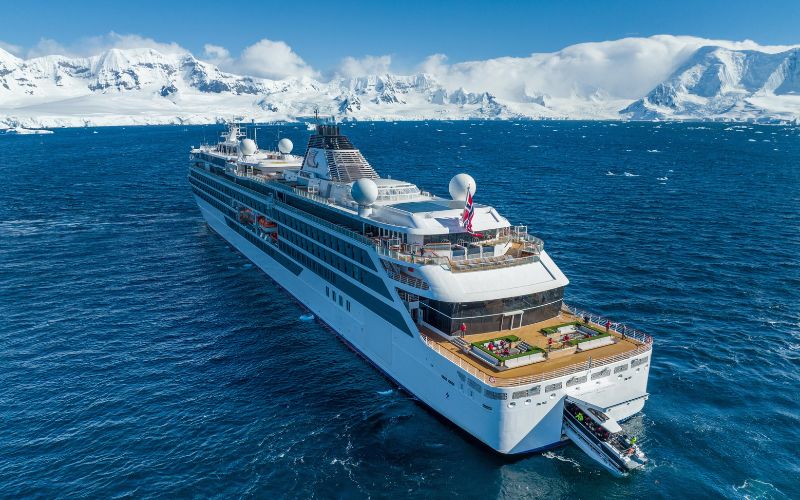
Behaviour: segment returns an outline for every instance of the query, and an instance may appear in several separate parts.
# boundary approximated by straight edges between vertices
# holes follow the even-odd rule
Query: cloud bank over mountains
[[[474,118],[673,119],[790,121],[800,119],[800,46],[762,46],[750,41],[737,42],[668,35],[577,44],[553,53],[535,53],[525,57],[503,57],[485,60],[450,63],[444,54],[431,55],[402,76],[393,71],[391,54],[343,58],[335,68],[315,69],[285,42],[263,39],[234,54],[224,47],[208,43],[197,57],[176,43],[164,43],[136,35],[111,34],[86,38],[67,47],[47,38],[27,49],[0,41],[0,122],[9,125],[96,125],[154,123],[206,123],[222,119],[291,120],[312,115],[314,110],[343,119],[456,119]]]

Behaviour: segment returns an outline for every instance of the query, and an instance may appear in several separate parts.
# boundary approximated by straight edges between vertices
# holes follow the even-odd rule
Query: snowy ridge
[[[791,120],[800,116],[800,49],[795,48],[782,53],[772,54],[749,50],[735,51],[718,47],[705,47],[698,50],[696,54],[667,80],[659,85],[643,98],[628,106],[623,112],[632,118],[645,120],[666,118],[689,119],[701,117],[707,119],[723,119],[730,116],[744,118],[769,120],[781,118]]]
[[[654,119],[800,121],[800,47],[762,47],[750,42],[731,42],[662,35],[575,45],[554,53],[447,64],[443,56],[431,56],[414,75],[377,74],[351,78],[335,76],[324,82],[307,76],[275,80],[231,74],[188,53],[163,53],[151,48],[109,50],[93,57],[73,58],[55,55],[24,60],[0,49],[0,127],[39,127],[156,124],[201,124],[233,119],[264,121],[303,119],[312,116],[315,110],[347,120],[486,119]]]

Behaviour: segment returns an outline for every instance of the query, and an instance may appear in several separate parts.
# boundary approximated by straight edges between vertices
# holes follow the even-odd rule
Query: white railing
[[[427,282],[419,278],[413,277],[408,276],[404,274],[395,272],[389,269],[385,269],[390,278],[403,284],[424,290],[428,290],[430,288]]]
[[[374,247],[377,253],[398,261],[420,265],[441,265],[454,272],[467,272],[508,267],[526,264],[538,260],[538,256],[543,250],[544,242],[540,239],[528,234],[526,226],[516,226],[501,236],[490,240],[477,241],[476,244],[491,246],[512,243],[520,243],[522,251],[532,254],[520,257],[503,256],[491,257],[469,257],[465,254],[463,258],[453,255],[453,248],[461,246],[450,243],[435,243],[422,246],[423,254],[419,254],[420,246],[403,244],[396,249],[385,246],[386,240],[379,238],[371,238],[281,202],[276,202],[278,207],[310,219],[317,223],[362,243]],[[234,175],[265,184],[280,190],[292,193],[324,205],[336,205],[330,200],[304,190],[258,176],[244,173]],[[437,251],[448,255],[438,255]]]
[[[479,259],[473,259],[457,261],[452,261],[450,265],[451,272],[465,272],[485,270],[516,266],[538,261],[539,257],[535,255],[523,257],[509,257],[505,258],[499,257]]]
[[[584,321],[588,321],[604,328],[608,323],[609,329],[624,337],[628,337],[643,343],[652,342],[652,337],[620,322],[614,322],[605,317],[588,312],[562,303],[562,310],[574,315]]]
[[[432,340],[422,333],[420,336],[425,344],[430,348],[453,363],[460,368],[477,379],[487,384],[489,384],[488,376],[482,371],[478,369],[469,363],[465,362],[462,358],[456,355],[444,348],[442,348],[440,344]]]
[[[486,384],[495,387],[514,387],[553,380],[558,378],[632,358],[652,350],[652,337],[627,326],[627,336],[641,342],[641,344],[631,351],[614,355],[598,358],[593,358],[558,369],[536,374],[511,378],[501,378],[493,376],[464,361],[462,357],[444,348],[437,342],[431,339],[427,335],[420,333],[420,337],[427,346],[453,363]],[[567,311],[572,312],[572,309],[579,310],[565,305]],[[600,316],[592,315],[596,318],[603,318]]]
[[[371,246],[376,245],[373,241],[354,231],[348,229],[343,226],[338,225],[304,211],[291,206],[277,200],[273,202],[275,207],[279,210],[283,210],[308,219],[317,224],[332,230],[366,245]]]

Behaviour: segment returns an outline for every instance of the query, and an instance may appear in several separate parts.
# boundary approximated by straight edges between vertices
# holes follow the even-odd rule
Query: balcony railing
[[[586,361],[577,363],[558,369],[536,374],[511,378],[505,378],[495,377],[477,368],[458,355],[443,347],[437,342],[424,334],[419,335],[427,346],[462,369],[487,385],[495,387],[514,387],[552,380],[591,369],[611,364],[638,356],[652,350],[652,337],[627,326],[625,330],[627,336],[642,343],[634,349],[624,353],[598,358],[590,358]],[[570,312],[576,311],[584,312],[574,308],[564,306]],[[590,318],[605,319],[600,316],[590,314]]]
[[[338,225],[302,210],[298,209],[280,201],[275,200],[273,203],[276,209],[289,212],[293,214],[306,218],[317,224],[330,229],[342,235],[369,246],[373,246],[376,244],[370,239],[365,237],[359,233],[348,229],[343,226]]]
[[[471,257],[467,254],[460,256],[452,250],[465,247],[450,243],[433,243],[422,246],[403,244],[391,247],[386,238],[370,238],[362,234],[281,202],[275,201],[276,207],[310,219],[316,223],[375,249],[378,254],[400,262],[421,265],[440,265],[454,272],[467,272],[501,268],[527,264],[538,260],[538,256],[543,250],[544,242],[540,239],[528,234],[526,226],[517,226],[507,229],[505,234],[494,239],[477,242],[476,244],[490,246],[517,243],[520,254],[530,254],[515,257],[509,255],[486,257]],[[236,174],[240,177],[244,177],[288,193],[294,194],[324,205],[336,205],[332,201],[304,190],[258,176],[247,174]]]
[[[599,315],[594,314],[566,304],[562,304],[562,310],[582,319],[586,319],[590,322],[603,327],[608,323],[609,329],[624,337],[631,338],[645,344],[652,343],[652,337],[620,322],[614,322],[609,319]]]
[[[424,290],[428,290],[430,288],[427,282],[419,278],[413,277],[408,276],[404,274],[395,272],[387,268],[387,273],[391,279],[410,286]]]

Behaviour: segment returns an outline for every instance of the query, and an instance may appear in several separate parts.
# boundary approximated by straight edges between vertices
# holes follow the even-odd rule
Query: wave
[[[553,459],[572,464],[575,468],[580,470],[580,463],[572,458],[568,458],[550,451],[549,451],[542,454],[542,456],[549,459]]]
[[[623,175],[626,177],[639,177],[639,174],[636,174],[625,171]]]

